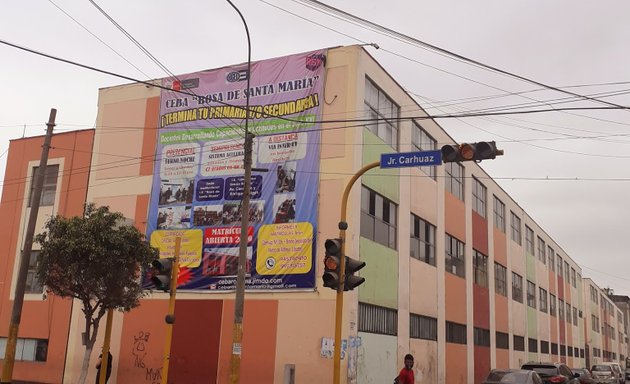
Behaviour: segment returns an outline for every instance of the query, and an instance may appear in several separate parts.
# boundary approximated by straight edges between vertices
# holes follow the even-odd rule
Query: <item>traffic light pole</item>
[[[100,371],[98,381],[99,384],[106,384],[107,367],[109,363],[109,354],[111,337],[111,333],[113,318],[113,308],[109,308],[107,313],[106,324],[105,336],[102,349],[100,367]]]
[[[169,294],[169,300],[168,313],[166,316],[167,330],[165,340],[165,346],[163,360],[163,366],[161,374],[161,384],[167,384],[170,358],[170,351],[172,342],[173,324],[175,319],[174,315],[175,306],[177,283],[179,272],[179,261],[181,242],[181,237],[175,237],[175,247],[174,258],[171,271],[171,276]]]
[[[358,178],[362,176],[367,171],[380,166],[380,160],[366,165],[357,172],[351,179],[346,186],[342,196],[340,220],[338,226],[340,231],[338,236],[341,240],[341,249],[339,282],[339,286],[337,287],[336,300],[335,327],[334,354],[334,371],[333,384],[340,384],[341,358],[342,320],[343,314],[343,297],[345,282],[345,268],[346,260],[345,253],[346,243],[345,238],[348,225],[346,221],[347,215],[347,204],[350,192],[352,187]]]

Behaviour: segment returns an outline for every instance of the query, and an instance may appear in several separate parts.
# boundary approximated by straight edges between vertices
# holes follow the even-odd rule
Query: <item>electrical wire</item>
[[[463,62],[513,78],[532,84],[551,90],[598,103],[603,104],[625,110],[630,109],[630,107],[582,95],[537,81],[493,66],[440,47],[420,40],[371,21],[362,18],[329,5],[316,0],[291,0],[294,2],[306,5],[313,9],[320,10],[324,13],[338,15],[345,20],[349,19],[361,25],[366,26],[379,33],[394,37],[410,44],[415,45]]]
[[[504,92],[506,97],[509,96],[519,96],[537,103],[550,106],[543,101],[522,95],[529,92],[511,92],[498,87],[447,71],[441,68],[435,67],[403,55],[377,46],[377,48],[396,56],[432,69],[445,73],[494,89]],[[360,42],[365,43],[364,41],[345,33],[339,31],[309,19],[263,0],[258,0],[261,2],[268,5],[299,18],[339,34]],[[627,124],[580,114],[573,112],[564,111],[563,113],[580,117],[601,121],[625,125]],[[583,99],[580,94],[578,99]],[[548,89],[546,86],[541,89]],[[301,0],[292,0],[296,2]],[[356,23],[352,23],[359,26],[361,26]]]

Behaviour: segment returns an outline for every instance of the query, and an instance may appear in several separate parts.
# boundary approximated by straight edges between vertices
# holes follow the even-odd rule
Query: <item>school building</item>
[[[154,86],[135,83],[100,89],[96,129],[54,134],[37,226],[40,230],[50,215],[80,216],[85,201],[107,206],[131,219],[167,257],[171,239],[182,236],[185,276],[179,283],[168,383],[228,383],[234,312],[234,259],[238,243],[241,212],[244,106],[248,94],[252,112],[247,120],[255,136],[254,167],[268,172],[254,171],[248,235],[248,278],[244,314],[241,383],[319,383],[332,382],[335,292],[322,284],[325,239],[337,237],[342,193],[349,180],[362,166],[378,160],[382,153],[436,150],[454,141],[371,55],[360,45],[330,48],[252,63],[251,72],[242,64],[153,81]],[[416,355],[416,383],[480,383],[491,368],[515,368],[528,361],[562,361],[575,368],[606,361],[626,362],[627,318],[599,286],[589,278],[555,240],[474,161],[430,166],[370,170],[353,185],[348,206],[347,254],[368,264],[358,273],[367,280],[358,289],[344,293],[342,383],[389,383],[402,366],[405,353]],[[31,258],[14,379],[37,383],[75,383],[79,376],[83,357],[82,334],[85,320],[79,302],[48,296],[34,278],[37,244]],[[0,206],[0,353],[5,348],[20,252],[29,213],[33,170],[38,166],[43,136],[11,140]],[[169,295],[155,290],[131,311],[114,315],[111,350],[114,359],[111,383],[158,383],[161,379]],[[92,356],[88,380],[94,380],[97,351]]]

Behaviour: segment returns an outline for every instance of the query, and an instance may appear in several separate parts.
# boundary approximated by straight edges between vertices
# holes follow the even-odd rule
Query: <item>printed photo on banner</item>
[[[223,205],[203,205],[201,206],[195,206],[193,214],[193,226],[214,226],[223,224]]]
[[[171,207],[162,207],[158,209],[157,224],[157,229],[181,229],[190,228],[191,206],[175,206]]]
[[[223,211],[222,215],[223,221],[223,225],[237,225],[241,223],[242,217],[242,207],[241,202],[236,203],[226,202],[223,206]],[[261,223],[264,218],[264,201],[258,201],[254,200],[249,202],[249,223]]]
[[[159,205],[187,204],[191,204],[193,200],[194,188],[194,178],[188,179],[180,179],[176,180],[166,179],[162,179],[160,184],[159,201]]]
[[[205,247],[203,253],[203,274],[207,276],[233,276],[237,275],[238,268],[239,248],[240,247],[214,248]],[[247,254],[246,273],[249,274],[252,266],[252,258],[253,252],[252,247],[247,247]]]
[[[295,221],[296,207],[296,197],[295,193],[290,193],[286,194],[274,195],[274,223],[289,223]]]
[[[275,189],[275,193],[295,192],[296,173],[297,164],[295,161],[285,162],[286,163],[278,164],[276,167],[277,180]]]

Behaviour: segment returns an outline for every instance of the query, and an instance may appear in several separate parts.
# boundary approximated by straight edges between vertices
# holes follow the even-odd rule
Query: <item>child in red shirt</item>
[[[411,354],[407,354],[404,359],[405,367],[399,372],[397,383],[400,384],[414,384],[414,370],[413,372],[414,359]]]

